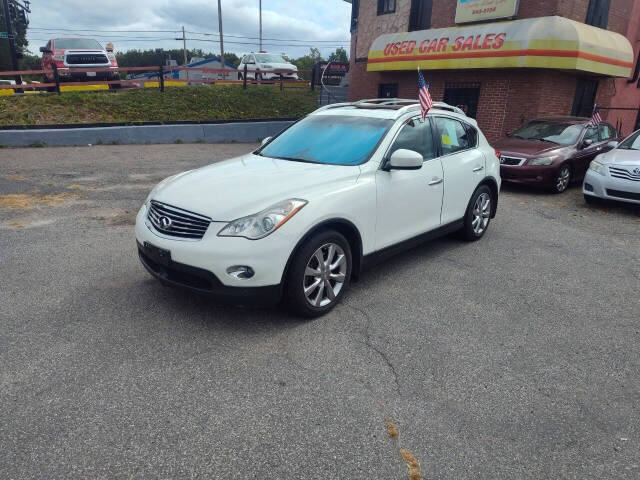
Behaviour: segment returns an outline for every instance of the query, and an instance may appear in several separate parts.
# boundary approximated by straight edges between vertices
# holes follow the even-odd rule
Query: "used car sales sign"
[[[487,68],[540,68],[584,71],[612,76],[629,77],[634,59],[632,46],[624,36],[558,16],[546,17],[408,32],[400,32],[382,35],[372,43],[367,60],[367,71],[388,71],[424,69],[429,70]]]
[[[457,24],[504,18],[509,18],[514,17],[517,13],[519,0],[458,0],[455,21]]]

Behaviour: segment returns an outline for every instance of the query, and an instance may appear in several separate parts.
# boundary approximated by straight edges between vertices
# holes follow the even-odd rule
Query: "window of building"
[[[379,84],[379,91],[378,98],[398,98],[398,83],[392,84]]]
[[[606,29],[608,25],[609,12],[611,0],[590,0],[586,19],[585,23],[591,25],[601,28]]]
[[[409,27],[409,31],[414,31],[430,29],[431,27],[432,0],[412,0],[411,5]]]
[[[444,102],[450,105],[460,107],[470,118],[476,118],[480,92],[480,83],[445,83]]]
[[[588,117],[592,116],[597,89],[598,85],[598,81],[594,79],[583,78],[578,80],[572,111],[572,116]]]
[[[417,152],[422,155],[424,160],[436,158],[433,141],[433,136],[429,119],[424,122],[417,120],[410,120],[407,124],[403,126],[401,130],[389,151],[388,156],[390,157],[393,152],[400,149],[405,149]]]
[[[396,8],[396,0],[378,0],[378,4],[377,13],[379,15],[385,14],[394,13]]]
[[[467,131],[461,122],[450,118],[436,117],[435,120],[436,126],[439,134],[442,153],[444,155],[450,154],[470,148],[471,144],[469,136]]]

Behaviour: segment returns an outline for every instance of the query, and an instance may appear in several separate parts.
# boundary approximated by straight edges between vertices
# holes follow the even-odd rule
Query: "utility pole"
[[[220,46],[220,57],[221,67],[223,71],[222,74],[222,79],[225,80],[225,71],[224,73],[225,67],[224,54],[223,31],[222,13],[221,4],[221,0],[218,0],[218,16],[219,24]]]
[[[10,13],[9,4],[9,0],[3,0],[3,7],[5,22],[9,44],[12,61],[12,67],[15,72],[19,70],[17,53],[13,31],[12,25],[12,21]],[[16,74],[14,78],[17,85],[22,85],[22,80],[20,75]]]
[[[182,33],[183,47],[184,61],[184,65],[186,66],[188,62],[187,55],[186,43],[185,28],[186,27],[182,26]]]
[[[262,44],[262,0],[259,0],[259,51],[263,51]]]

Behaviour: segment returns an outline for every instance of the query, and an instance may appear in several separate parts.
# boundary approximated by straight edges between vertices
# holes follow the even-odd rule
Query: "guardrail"
[[[237,84],[246,89],[248,84],[257,85],[266,84],[270,85],[279,84],[282,91],[286,85],[309,86],[312,92],[315,88],[315,76],[313,70],[303,70],[296,73],[309,73],[311,81],[287,78],[292,70],[276,69],[267,71],[248,69],[246,64],[244,70],[200,67],[176,66],[162,66],[95,68],[69,68],[70,72],[77,74],[103,73],[138,72],[154,72],[147,77],[113,80],[66,81],[66,75],[61,74],[54,65],[52,70],[48,72],[41,70],[9,71],[0,71],[0,77],[20,77],[24,75],[42,75],[45,79],[47,75],[53,75],[53,81],[42,83],[28,83],[5,85],[0,85],[0,90],[12,90],[18,94],[24,91],[46,91],[61,94],[61,87],[72,86],[86,86],[105,85],[112,89],[124,87],[140,88],[142,84],[150,82],[158,82],[159,91],[164,92],[166,82],[176,83],[209,85],[217,84]],[[167,76],[182,71],[187,71],[187,78],[167,78]],[[188,72],[201,72],[201,78],[188,78]],[[276,74],[276,78],[266,80],[262,76]],[[213,74],[223,78],[210,78]],[[255,78],[249,80],[250,75]]]

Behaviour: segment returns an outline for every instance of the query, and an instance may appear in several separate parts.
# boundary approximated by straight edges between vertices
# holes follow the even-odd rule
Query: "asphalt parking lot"
[[[484,239],[471,245],[448,237],[399,255],[365,274],[333,312],[315,321],[299,321],[278,310],[221,307],[205,299],[162,287],[145,272],[137,259],[133,229],[136,211],[153,185],[166,176],[251,150],[247,144],[211,145],[198,144],[14,149],[0,149],[0,469],[3,478],[109,478],[406,479],[414,456],[425,479],[640,478],[640,209],[622,206],[586,207],[578,186],[559,196],[511,187],[503,188],[498,214]]]

